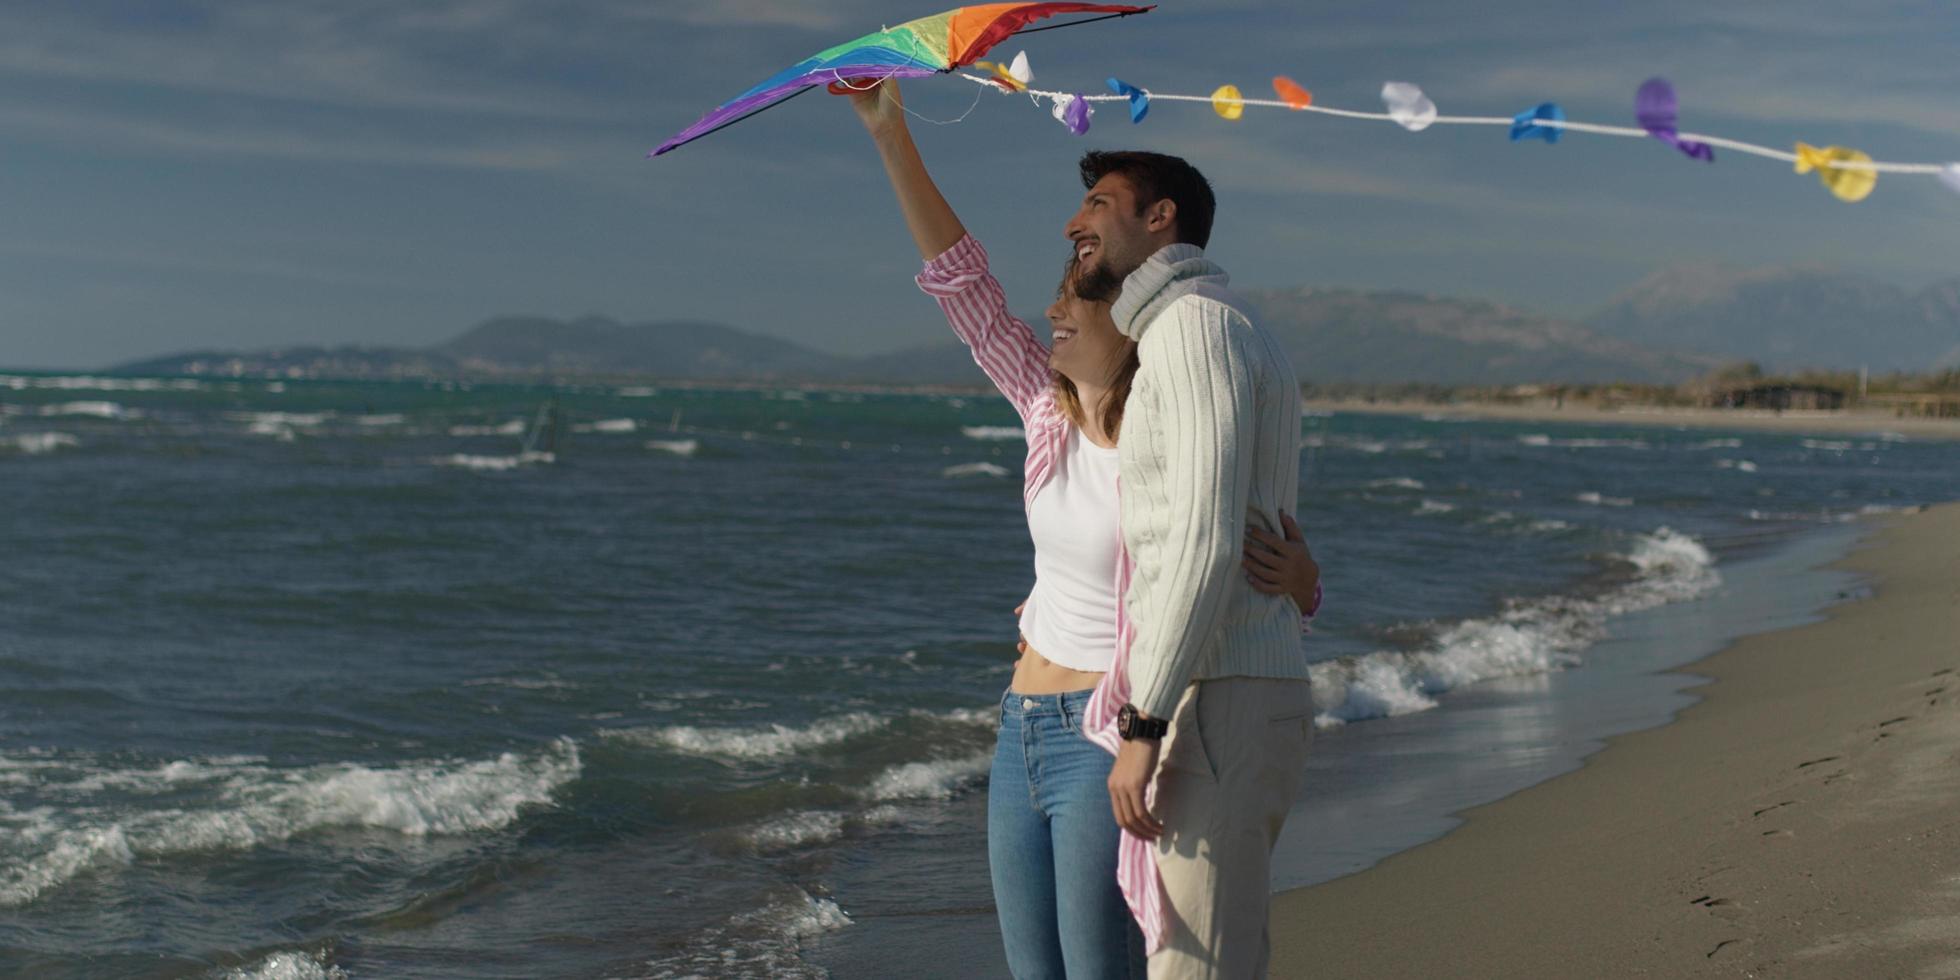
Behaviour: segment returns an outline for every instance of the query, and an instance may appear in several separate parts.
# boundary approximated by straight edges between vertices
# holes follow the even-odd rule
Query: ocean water
[[[1001,975],[982,840],[985,761],[1032,561],[1019,501],[1020,432],[1006,403],[991,397],[876,393],[185,380],[0,373],[0,975],[46,977],[788,977],[917,975],[917,964],[959,962],[952,975]],[[1801,571],[1847,544],[1860,516],[1950,498],[1960,472],[1954,448],[1878,432],[1846,438],[1339,415],[1306,418],[1301,520],[1326,571],[1327,606],[1303,653],[1314,662],[1321,744],[1275,880],[1284,886],[1326,879],[1447,829],[1450,813],[1566,768],[1596,739],[1679,707],[1684,683],[1652,680],[1735,632],[1798,618],[1851,585]]]

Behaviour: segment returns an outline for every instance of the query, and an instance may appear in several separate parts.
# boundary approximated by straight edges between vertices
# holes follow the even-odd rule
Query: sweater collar
[[[1161,248],[1125,279],[1120,293],[1111,310],[1112,317],[1119,330],[1131,339],[1140,341],[1145,331],[1161,312],[1177,299],[1194,291],[1202,285],[1224,286],[1229,280],[1227,273],[1204,255],[1198,246],[1187,243],[1177,243]]]

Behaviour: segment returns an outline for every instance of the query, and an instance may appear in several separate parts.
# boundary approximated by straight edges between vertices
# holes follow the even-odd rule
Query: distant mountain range
[[[1658,272],[1583,322],[1533,314],[1490,302],[1396,292],[1327,288],[1244,291],[1257,316],[1284,342],[1302,379],[1311,382],[1489,384],[1554,381],[1676,383],[1731,361],[1754,360],[1773,370],[1815,367],[1918,371],[1960,363],[1960,278],[1916,293],[1864,277],[1803,270],[1747,271],[1702,267]],[[499,317],[431,348],[299,347],[252,351],[198,351],[119,365],[122,373],[353,378],[447,377],[641,377],[680,381],[798,382],[958,385],[986,384],[964,347],[952,341],[865,357],[839,356],[723,324],[691,321],[627,324],[592,315],[569,321],[540,317]]]
[[[1746,270],[1701,266],[1661,270],[1624,292],[1586,322],[1599,332],[1649,347],[1715,355],[1727,360],[1754,360],[1773,370],[1817,368],[1921,371],[1960,363],[1960,277],[1915,293],[1870,277],[1824,271],[1795,269]]]

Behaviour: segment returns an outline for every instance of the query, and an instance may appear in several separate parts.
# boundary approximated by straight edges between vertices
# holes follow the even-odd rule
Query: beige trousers
[[[1162,948],[1147,961],[1150,980],[1249,980],[1266,977],[1270,950],[1268,923],[1271,852],[1301,786],[1314,723],[1310,686],[1307,681],[1254,678],[1226,678],[1189,684],[1177,705],[1160,759],[1154,810],[1167,829],[1156,845],[1156,858],[1171,908],[1171,929]]]

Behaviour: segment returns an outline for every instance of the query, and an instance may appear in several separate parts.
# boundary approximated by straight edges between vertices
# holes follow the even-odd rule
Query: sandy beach
[[[1373,401],[1309,399],[1302,403],[1309,411],[1424,416],[1502,421],[1706,428],[1808,434],[1870,434],[1889,432],[1913,438],[1960,440],[1960,420],[1896,415],[1888,411],[1784,411],[1646,407],[1603,408],[1577,403],[1561,407],[1550,401],[1511,404],[1477,403],[1438,404],[1414,401]]]
[[[1888,519],[1845,563],[1870,583],[1872,595],[1836,606],[1816,625],[1746,638],[1688,670],[1711,681],[1696,691],[1703,698],[1664,727],[1615,738],[1581,769],[1465,814],[1467,823],[1449,835],[1352,876],[1278,896],[1273,915],[1275,977],[1960,977],[1960,593],[1960,504]]]

